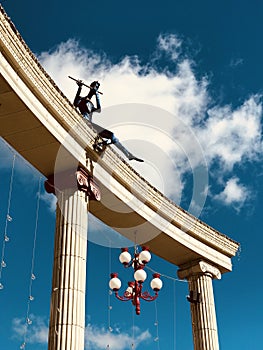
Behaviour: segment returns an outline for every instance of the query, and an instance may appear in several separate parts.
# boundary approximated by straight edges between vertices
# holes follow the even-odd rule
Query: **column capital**
[[[95,182],[92,176],[82,168],[78,167],[77,169],[71,169],[63,172],[50,175],[45,182],[45,188],[48,193],[52,193],[56,195],[56,191],[62,191],[66,189],[70,188],[77,191],[77,190],[85,192],[89,196],[91,200],[95,200],[100,201],[101,197],[101,193],[99,187]]]
[[[181,279],[187,279],[192,276],[197,275],[211,275],[211,278],[216,279],[221,279],[221,273],[219,269],[212,265],[204,261],[194,261],[181,266],[179,270],[177,272],[178,277]]]

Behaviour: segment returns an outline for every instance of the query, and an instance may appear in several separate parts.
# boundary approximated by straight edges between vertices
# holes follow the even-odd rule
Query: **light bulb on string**
[[[11,222],[13,220],[11,216],[8,214],[7,213],[7,217],[6,217],[8,222]]]

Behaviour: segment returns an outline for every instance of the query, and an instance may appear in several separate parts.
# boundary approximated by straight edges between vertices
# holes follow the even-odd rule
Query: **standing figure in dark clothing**
[[[104,147],[108,145],[113,144],[130,160],[135,160],[143,163],[143,160],[136,157],[125,148],[119,141],[115,136],[114,133],[92,122],[92,116],[94,112],[101,113],[101,108],[99,94],[98,90],[100,85],[98,81],[95,81],[90,84],[90,90],[87,96],[83,97],[80,96],[83,84],[82,81],[77,81],[78,89],[73,103],[75,107],[77,107],[83,116],[86,121],[91,124],[93,128],[97,131],[99,136],[103,141],[99,142],[99,138],[96,138],[94,146],[94,150],[100,150]],[[96,99],[96,108],[90,99],[95,95]]]
[[[97,112],[100,113],[101,111],[100,101],[98,91],[98,89],[100,85],[97,81],[92,82],[90,85],[90,91],[87,96],[83,97],[80,96],[80,95],[82,88],[83,83],[81,81],[77,81],[78,89],[73,103],[76,108],[77,106],[79,110],[83,116],[85,120],[89,121],[87,122],[92,122],[92,116],[93,112]],[[96,97],[96,109],[91,101],[91,98],[95,95]]]

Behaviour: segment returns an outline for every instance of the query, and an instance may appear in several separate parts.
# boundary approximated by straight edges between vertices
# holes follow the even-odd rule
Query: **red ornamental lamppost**
[[[158,293],[161,288],[163,284],[160,278],[160,274],[156,273],[153,274],[153,278],[150,284],[151,287],[156,294],[152,297],[148,291],[142,291],[143,283],[146,279],[147,275],[144,269],[145,265],[151,260],[151,255],[147,247],[143,247],[141,253],[138,252],[137,247],[135,250],[134,257],[132,258],[127,248],[122,248],[122,252],[119,257],[120,262],[122,263],[125,268],[133,267],[134,271],[134,281],[128,282],[128,286],[126,290],[122,296],[119,295],[118,292],[121,287],[121,282],[119,278],[117,273],[111,273],[111,278],[109,282],[110,288],[114,291],[117,298],[122,301],[127,301],[131,300],[136,309],[136,314],[139,315],[140,313],[140,299],[142,299],[149,302],[154,300],[158,297]]]

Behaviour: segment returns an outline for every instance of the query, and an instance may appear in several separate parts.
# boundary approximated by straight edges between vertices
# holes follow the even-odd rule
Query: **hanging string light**
[[[38,228],[39,214],[40,194],[41,178],[40,176],[38,184],[37,201],[36,208],[35,225],[33,241],[32,255],[31,262],[30,278],[29,283],[28,293],[27,308],[25,322],[25,328],[23,338],[23,342],[20,347],[20,349],[24,349],[26,348],[27,340],[28,327],[32,324],[33,320],[30,318],[30,314],[31,302],[34,301],[34,297],[32,292],[33,286],[33,282],[35,281],[36,277],[34,270],[35,268],[35,264],[36,244]]]
[[[154,325],[156,328],[156,335],[154,339],[154,340],[157,344],[157,349],[160,350],[159,334],[159,326],[158,313],[157,306],[157,302],[155,299],[155,320]]]
[[[8,223],[12,221],[12,217],[10,214],[11,200],[12,196],[13,184],[14,173],[16,156],[14,153],[13,158],[12,167],[10,179],[9,188],[7,211],[5,222],[5,226],[3,238],[2,249],[1,257],[0,272],[0,289],[1,291],[4,287],[4,286],[2,282],[2,273],[3,269],[7,266],[5,259],[5,251],[6,245],[9,241],[10,239],[8,233],[7,234],[8,228]]]

